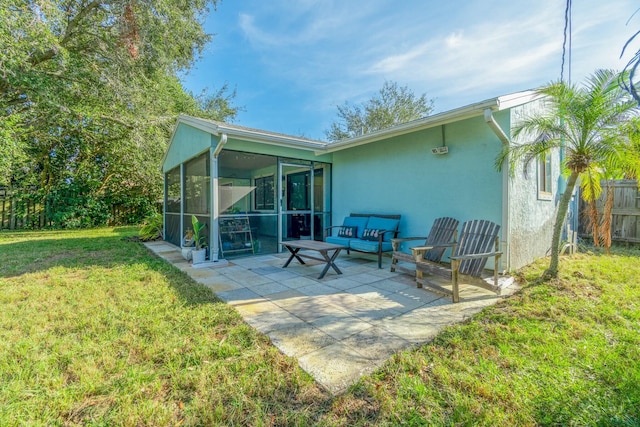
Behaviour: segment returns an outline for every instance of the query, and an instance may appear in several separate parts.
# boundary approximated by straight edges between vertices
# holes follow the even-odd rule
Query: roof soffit
[[[182,123],[212,134],[218,136],[224,133],[231,137],[251,142],[294,148],[312,151],[317,155],[325,154],[405,134],[483,115],[485,110],[500,111],[527,103],[539,97],[535,91],[524,91],[490,99],[433,115],[368,134],[335,142],[324,142],[229,124],[184,115],[180,115],[170,141],[170,145],[175,135],[175,129]]]

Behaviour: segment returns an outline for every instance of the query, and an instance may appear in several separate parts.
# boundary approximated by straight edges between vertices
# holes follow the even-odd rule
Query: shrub
[[[155,213],[145,218],[143,225],[139,233],[139,238],[144,241],[148,241],[162,239],[163,235],[163,216],[159,213]]]
[[[87,194],[82,191],[75,185],[69,184],[67,186],[53,190],[48,196],[47,209],[47,216],[52,221],[55,228],[88,228],[106,224],[110,214],[110,210],[108,204],[103,200],[93,195]]]

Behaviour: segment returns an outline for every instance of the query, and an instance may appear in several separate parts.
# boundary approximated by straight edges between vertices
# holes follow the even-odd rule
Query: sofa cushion
[[[368,219],[367,228],[371,229],[386,230],[397,230],[399,224],[399,220],[395,219],[383,218],[373,216]],[[394,237],[394,233],[385,233],[384,237],[384,241],[390,241]]]
[[[361,239],[363,240],[372,241],[378,241],[379,239],[379,234],[385,230],[381,230],[375,229],[367,228],[363,231]]]
[[[354,250],[362,252],[378,253],[378,241],[369,241],[358,239],[352,239],[350,242],[349,247]],[[384,252],[392,250],[392,246],[391,242],[386,242],[382,241],[382,251]]]
[[[327,244],[328,243],[336,244],[344,246],[349,247],[350,241],[354,239],[352,239],[343,237],[327,236],[325,240]]]
[[[358,237],[357,236],[357,226],[341,226],[338,230],[337,237],[354,238]]]
[[[370,217],[354,217],[350,216],[345,218],[343,222],[343,226],[353,226],[357,227],[357,237],[360,238],[365,228],[367,228],[367,224]]]

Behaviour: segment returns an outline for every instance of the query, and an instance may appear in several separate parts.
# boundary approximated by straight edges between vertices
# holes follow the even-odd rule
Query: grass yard
[[[327,401],[326,397],[292,359],[283,356],[262,336],[249,327],[233,309],[216,299],[208,289],[198,285],[183,273],[150,254],[142,244],[122,239],[137,233],[136,229],[99,229],[87,231],[0,234],[0,389],[0,425],[159,425],[266,424],[311,423]]]
[[[236,312],[183,273],[150,254],[142,245],[127,238],[136,234],[136,228],[102,229],[85,231],[0,233],[0,425],[349,425],[640,425],[640,249],[614,248],[612,256],[589,252],[562,259],[560,281],[540,284],[534,279],[546,266],[540,262],[519,273],[524,290],[461,325],[448,328],[432,343],[397,355],[373,375],[364,378],[347,393],[336,398],[322,391],[291,359],[279,353],[266,338],[247,326]]]

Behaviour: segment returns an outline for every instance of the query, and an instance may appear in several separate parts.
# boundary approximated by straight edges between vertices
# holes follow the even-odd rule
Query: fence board
[[[0,196],[0,230],[6,230],[23,229],[27,228],[32,229],[39,229],[45,227],[49,227],[53,225],[52,218],[47,216],[47,206],[40,201],[32,199],[28,197],[18,198],[12,198],[8,195],[4,197]],[[140,217],[143,212],[130,207],[125,207],[121,205],[114,205],[110,207],[111,217],[108,222],[109,225],[120,225],[131,224],[135,219]],[[156,209],[162,212],[162,206],[157,204]],[[55,207],[50,207],[50,212],[55,211]]]
[[[614,204],[612,212],[612,228],[611,226],[612,238],[613,241],[640,243],[640,193],[638,190],[638,184],[636,180],[617,180],[612,182],[614,194]],[[606,198],[607,186],[607,182],[603,180],[602,184],[603,192],[597,203],[598,212],[602,217],[604,209],[604,205]],[[587,215],[580,215],[580,231],[583,236],[590,236],[586,233],[587,227]],[[584,213],[585,203],[581,201],[581,211]]]

